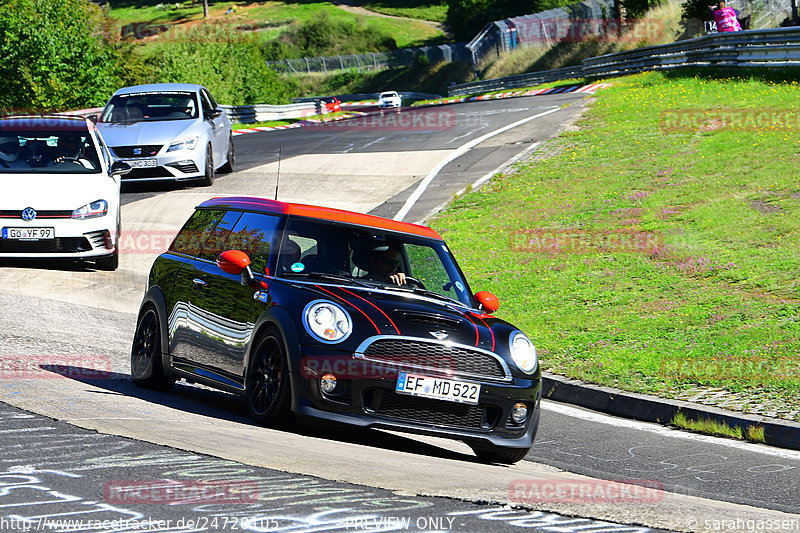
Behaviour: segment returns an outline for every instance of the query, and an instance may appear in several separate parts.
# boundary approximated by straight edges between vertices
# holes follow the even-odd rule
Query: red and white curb
[[[442,105],[454,103],[499,99],[516,97],[552,94],[561,94],[577,92],[587,94],[593,94],[598,90],[612,86],[608,83],[597,83],[599,84],[579,85],[553,88],[518,90],[477,96],[453,98],[448,98],[426,103],[425,105]],[[343,120],[368,114],[363,112],[351,112],[329,119],[310,119],[302,120],[292,124],[278,126],[245,128],[234,130],[232,135],[236,136],[251,133],[296,128],[327,122]],[[352,103],[342,103],[341,106],[352,105],[376,105],[377,102],[356,102]]]
[[[232,132],[233,136],[244,135],[244,134],[268,131],[280,130],[298,128],[306,126],[349,119],[358,116],[362,116],[366,114],[362,112],[349,112],[349,113],[328,119],[305,119],[291,124],[276,126],[268,126],[237,129]]]
[[[594,94],[597,90],[609,87],[613,84],[603,83],[597,84],[579,85],[564,87],[537,89],[520,90],[489,94],[477,96],[450,98],[430,102],[430,104],[445,104],[508,98],[526,96],[530,96],[550,94],[560,94],[578,92],[588,94]]]

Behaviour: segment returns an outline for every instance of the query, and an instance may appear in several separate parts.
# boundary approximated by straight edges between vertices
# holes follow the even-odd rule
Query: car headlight
[[[170,152],[180,150],[190,150],[194,149],[197,143],[198,137],[194,137],[190,138],[184,139],[171,143],[166,152]]]
[[[352,321],[350,315],[340,306],[332,302],[324,300],[316,300],[308,304],[305,308],[303,314],[304,325],[307,331],[314,337],[322,342],[329,343],[337,343],[346,339],[352,331]]]
[[[108,203],[104,200],[100,199],[74,210],[71,215],[71,218],[76,219],[87,219],[105,216],[108,211]]]
[[[533,344],[523,332],[517,330],[511,333],[509,341],[510,351],[512,358],[515,363],[523,372],[530,373],[536,368],[538,361],[536,350]]]

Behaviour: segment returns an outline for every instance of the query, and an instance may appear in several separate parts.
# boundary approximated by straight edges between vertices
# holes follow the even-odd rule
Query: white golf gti
[[[0,258],[65,259],[91,260],[99,269],[114,270],[118,265],[118,239],[120,223],[120,177],[131,169],[129,165],[113,161],[100,135],[92,122],[83,117],[49,116],[19,116],[0,119],[0,181],[2,188],[0,199]]]

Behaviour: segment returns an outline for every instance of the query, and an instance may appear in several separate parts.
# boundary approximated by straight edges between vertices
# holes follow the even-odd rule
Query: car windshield
[[[99,173],[101,169],[97,152],[88,131],[47,132],[43,131],[11,131],[3,129],[0,133],[0,173],[61,173],[78,174]]]
[[[469,287],[448,247],[440,240],[384,230],[298,217],[289,217],[279,252],[277,276],[289,279],[314,279],[322,283],[330,281],[365,285],[382,289],[413,292],[440,299],[445,299],[474,307]],[[391,280],[391,275],[403,273],[407,279],[405,284],[399,286]]]
[[[163,92],[154,91],[117,95],[113,96],[100,117],[100,122],[130,124],[138,122],[181,120],[198,118],[198,107],[195,93],[188,91],[179,91]]]

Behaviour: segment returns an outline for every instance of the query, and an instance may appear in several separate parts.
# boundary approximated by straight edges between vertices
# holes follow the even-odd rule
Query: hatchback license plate
[[[395,392],[416,396],[470,404],[478,404],[480,389],[480,385],[476,384],[404,373],[399,373]]]
[[[3,239],[24,240],[47,240],[55,238],[54,232],[54,228],[30,227],[32,228],[3,228],[2,233]]]
[[[124,161],[133,168],[152,168],[157,166],[156,159],[136,159],[134,160],[126,160]]]

